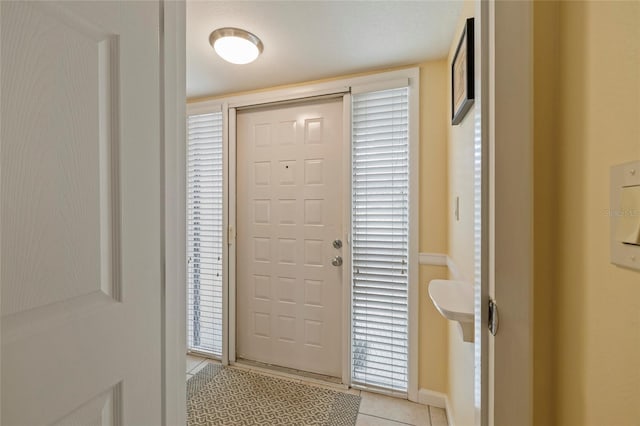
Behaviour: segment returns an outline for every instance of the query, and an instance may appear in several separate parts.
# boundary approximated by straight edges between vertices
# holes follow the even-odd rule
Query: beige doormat
[[[226,426],[243,425],[290,425],[355,426],[360,402],[359,396],[333,390],[321,388],[251,372],[222,366],[217,364],[209,364],[187,381],[187,414],[189,426],[204,425],[222,425]]]

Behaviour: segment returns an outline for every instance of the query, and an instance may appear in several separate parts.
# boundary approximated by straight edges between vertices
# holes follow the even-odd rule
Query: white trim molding
[[[419,254],[419,265],[440,266],[446,266],[449,270],[452,279],[457,280],[463,280],[463,277],[459,270],[454,261],[451,257],[446,254],[438,253],[429,253],[423,252]]]
[[[419,278],[418,249],[418,234],[409,232],[409,247],[408,315],[408,325],[409,341],[407,365],[408,371],[407,393],[409,401],[416,401],[418,397],[418,381],[417,377],[419,356],[418,349],[419,336],[418,332],[419,314]],[[420,132],[419,124],[420,118],[420,84],[419,67],[405,70],[401,70],[403,75],[399,75],[389,72],[385,79],[390,81],[394,78],[409,78],[409,194],[417,194],[419,185],[419,154]],[[419,223],[419,214],[418,197],[411,197],[409,201],[409,229],[418,229]],[[365,83],[362,80],[358,81],[351,81],[351,87]],[[367,85],[375,82],[366,81]]]
[[[345,161],[351,159],[352,111],[352,95],[346,92],[343,96],[343,138],[342,142],[343,156],[343,196],[342,200],[343,212],[343,222],[342,236],[345,248],[344,253],[350,255],[343,256],[344,260],[342,275],[342,285],[343,289],[342,296],[342,346],[342,383],[350,387],[352,375],[352,335],[351,330],[352,320],[352,286],[344,284],[352,282],[352,261],[350,253],[352,252],[351,230],[352,188],[352,161]]]
[[[430,390],[425,388],[420,388],[418,394],[418,401],[420,404],[427,405],[440,408],[446,408],[447,404],[448,396],[444,393],[439,392]]]
[[[460,271],[453,259],[451,257],[447,256],[447,266],[450,272],[451,278],[455,280],[462,281],[464,281],[464,278],[460,272]]]
[[[445,411],[446,413],[448,426],[455,426],[455,421],[453,417],[453,411],[451,407],[448,397],[446,398],[445,407]]]
[[[230,108],[240,108],[248,106],[254,106],[292,100],[299,100],[321,96],[350,92],[354,87],[357,91],[359,87],[378,84],[393,87],[394,82],[407,78],[419,84],[419,67],[408,67],[403,69],[372,74],[362,76],[346,77],[342,79],[329,81],[305,84],[297,87],[275,88],[259,93],[248,93],[210,99],[192,99],[187,101],[189,105],[198,105],[205,108],[226,102]]]
[[[419,255],[419,265],[443,266],[448,266],[448,257],[446,254],[436,253],[424,253],[420,252]]]
[[[186,18],[186,6],[184,1],[163,1],[161,5],[160,28],[161,46],[161,100],[163,124],[161,129],[163,148],[162,166],[164,171],[162,176],[163,204],[162,243],[164,271],[163,272],[161,317],[163,322],[162,329],[162,382],[163,390],[162,425],[186,424],[186,386],[184,372],[186,352],[186,211],[186,92],[185,56]],[[114,389],[114,397],[121,392],[122,385],[117,385]]]
[[[482,58],[488,56],[487,68],[489,72],[488,93],[484,91],[481,98],[483,142],[482,169],[489,173],[488,186],[482,186],[483,204],[482,210],[488,209],[488,219],[483,212],[482,222],[483,233],[481,294],[476,293],[476,365],[480,365],[475,394],[481,397],[475,401],[475,407],[480,410],[480,425],[511,425],[530,426],[534,424],[533,387],[533,272],[533,154],[534,143],[533,118],[534,81],[533,76],[534,14],[531,2],[477,2],[483,12],[485,4],[489,10],[482,17],[481,27],[488,26],[488,50],[482,45]],[[487,309],[479,309],[486,304],[489,298],[499,301],[500,325],[496,337],[490,335],[487,326]],[[485,124],[488,124],[488,139],[485,139]],[[485,109],[487,99],[490,108]]]

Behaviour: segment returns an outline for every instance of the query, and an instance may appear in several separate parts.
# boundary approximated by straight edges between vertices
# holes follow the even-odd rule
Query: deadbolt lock
[[[342,241],[339,239],[335,239],[332,244],[335,249],[340,249],[342,246]]]

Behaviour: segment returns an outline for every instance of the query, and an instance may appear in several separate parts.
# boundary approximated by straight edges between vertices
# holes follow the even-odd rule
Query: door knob
[[[336,256],[331,259],[331,261],[332,265],[338,267],[336,266],[340,266],[343,264],[343,260],[341,256]]]

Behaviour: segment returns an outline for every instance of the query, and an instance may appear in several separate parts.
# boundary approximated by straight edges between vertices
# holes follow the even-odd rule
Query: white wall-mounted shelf
[[[461,328],[463,341],[470,342],[474,342],[474,323],[473,286],[462,281],[444,280],[432,280],[429,284],[428,291],[431,299],[435,307],[443,316],[449,320],[458,322]]]

